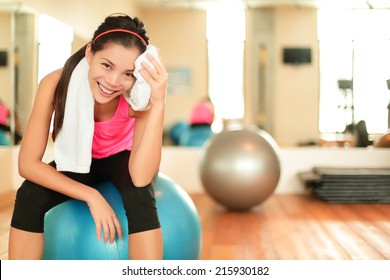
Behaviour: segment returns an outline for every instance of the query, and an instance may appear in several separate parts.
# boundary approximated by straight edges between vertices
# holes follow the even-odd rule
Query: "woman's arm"
[[[73,198],[85,201],[89,206],[97,227],[97,235],[100,240],[101,228],[104,228],[104,236],[106,242],[109,234],[113,243],[115,235],[115,227],[118,231],[118,235],[121,236],[121,232],[119,222],[116,218],[115,213],[98,191],[88,186],[73,180],[58,171],[47,163],[41,162],[47,145],[49,135],[51,119],[53,112],[53,101],[55,88],[61,75],[61,71],[57,70],[44,78],[39,85],[34,103],[33,109],[28,122],[21,145],[18,164],[19,172],[21,176],[37,184],[47,188],[64,194]]]
[[[55,71],[44,78],[38,87],[33,109],[27,125],[20,149],[18,165],[20,175],[29,180],[45,187],[78,199],[85,200],[89,197],[91,190],[83,186],[75,187],[75,182],[57,171],[51,166],[41,161],[42,160],[48,141],[51,118],[53,113],[53,100],[55,87],[59,79],[61,71]]]
[[[164,119],[165,109],[165,100],[168,75],[162,63],[160,63],[148,54],[148,58],[152,63],[156,70],[154,70],[145,63],[141,65],[146,69],[140,72],[151,87],[151,107],[148,111],[137,113],[137,117],[134,134],[133,146],[129,162],[129,171],[134,185],[140,187],[145,186],[151,182],[154,176],[158,171],[160,165],[162,149],[162,139]],[[162,61],[161,57],[158,58]]]

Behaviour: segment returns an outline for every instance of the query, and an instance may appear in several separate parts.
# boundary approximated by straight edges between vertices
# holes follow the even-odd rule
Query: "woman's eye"
[[[135,77],[133,73],[126,73],[126,75],[125,73],[126,77],[130,78],[134,78]]]
[[[107,63],[102,63],[103,67],[109,69],[110,67],[111,66]]]

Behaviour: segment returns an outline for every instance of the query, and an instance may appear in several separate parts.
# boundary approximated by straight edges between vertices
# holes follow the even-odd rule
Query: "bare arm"
[[[41,161],[47,145],[49,134],[51,118],[53,113],[53,105],[54,91],[62,71],[58,70],[45,77],[41,82],[38,88],[33,108],[22,142],[19,155],[18,167],[20,175],[29,180],[42,186],[64,194],[73,198],[85,201],[89,206],[97,227],[97,233],[99,240],[101,228],[105,229],[104,239],[107,240],[109,231],[112,243],[115,236],[115,228],[119,228],[115,224],[116,217],[114,212],[97,190],[73,180],[64,175],[48,164]],[[120,226],[117,235],[121,235]]]
[[[156,70],[156,72],[146,64],[143,64],[144,69],[150,74],[148,76],[145,72],[141,72],[146,81],[148,82],[151,87],[152,92],[151,97],[151,107],[148,111],[137,114],[137,119],[134,133],[133,146],[129,162],[129,169],[134,185],[141,187],[150,183],[157,172],[159,168],[161,159],[163,126],[164,121],[166,88],[168,79],[167,73],[162,63],[160,63],[150,55],[148,58],[153,64]]]
[[[25,178],[47,188],[57,191],[74,198],[86,201],[94,191],[89,188],[70,179],[57,171],[53,167],[41,161],[46,148],[49,135],[50,123],[53,110],[52,102],[54,94],[54,90],[59,78],[60,72],[58,71],[50,74],[42,80],[39,86],[31,115],[28,123],[26,129],[20,149],[18,166],[20,175]]]

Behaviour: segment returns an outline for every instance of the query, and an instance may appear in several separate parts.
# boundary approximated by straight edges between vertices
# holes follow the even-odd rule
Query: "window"
[[[38,84],[41,80],[41,79],[49,73],[57,69],[62,68],[67,59],[71,54],[71,46],[73,39],[73,29],[69,26],[52,17],[45,14],[40,14],[38,28],[39,57],[38,64]],[[53,129],[53,124],[51,124],[50,131]]]
[[[71,53],[71,46],[73,39],[73,29],[69,26],[52,17],[42,13],[39,17],[38,34],[39,51],[38,74],[38,82],[46,75],[54,70],[61,68]]]
[[[242,3],[231,3],[231,6],[224,3],[224,7],[214,6],[207,9],[207,33],[208,45],[209,67],[209,95],[215,107],[215,116],[216,120],[228,119],[227,120],[243,118],[244,114],[243,81],[243,61],[245,33],[245,11]]]
[[[388,127],[387,118],[388,112],[387,107],[390,97],[390,92],[387,87],[386,80],[390,78],[390,28],[390,10],[363,10],[318,10],[318,30],[320,53],[320,132],[325,133],[343,132],[347,125],[362,120],[366,122],[368,133],[385,133]],[[352,81],[352,88],[339,86],[340,81]]]

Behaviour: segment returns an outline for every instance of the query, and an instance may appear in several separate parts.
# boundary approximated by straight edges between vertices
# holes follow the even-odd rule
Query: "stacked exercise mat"
[[[299,177],[304,183],[307,189],[317,197],[327,202],[334,203],[390,203],[390,168],[341,168],[315,167],[308,172],[303,172],[299,173]]]

